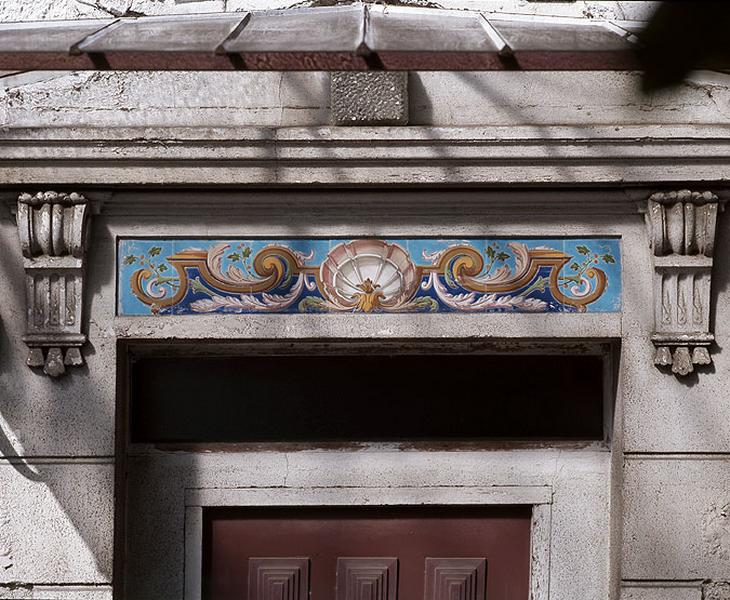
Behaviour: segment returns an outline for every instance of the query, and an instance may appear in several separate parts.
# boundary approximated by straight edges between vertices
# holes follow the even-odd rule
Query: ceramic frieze
[[[621,308],[620,240],[614,238],[568,239],[561,238],[543,239],[479,238],[457,239],[358,239],[197,239],[121,239],[118,246],[118,314],[125,316],[160,315],[195,315],[213,313],[326,313],[349,312],[374,313],[455,312],[618,312]]]

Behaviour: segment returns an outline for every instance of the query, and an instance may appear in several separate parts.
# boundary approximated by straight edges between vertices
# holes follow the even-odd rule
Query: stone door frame
[[[553,486],[530,486],[472,486],[456,487],[445,486],[391,487],[333,487],[291,488],[273,487],[241,488],[187,488],[185,492],[185,531],[184,600],[202,600],[203,526],[203,510],[210,507],[335,506],[418,506],[425,505],[436,506],[473,505],[486,506],[513,505],[531,506],[530,600],[549,600],[550,551]]]

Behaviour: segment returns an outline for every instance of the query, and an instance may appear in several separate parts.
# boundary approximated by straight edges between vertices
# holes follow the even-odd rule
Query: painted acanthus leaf
[[[580,284],[577,283],[570,285],[569,290],[572,295],[577,298],[581,298],[586,296],[591,293],[593,287],[590,279],[584,274],[580,276]]]
[[[263,293],[258,296],[251,294],[247,294],[236,296],[225,296],[215,295],[208,299],[197,300],[191,303],[191,309],[197,313],[226,312],[240,313],[247,312],[275,312],[284,310],[293,304],[298,299],[305,287],[307,287],[305,274],[300,274],[289,292],[283,295]]]
[[[208,268],[211,273],[225,283],[235,285],[252,284],[258,281],[244,273],[242,269],[234,265],[229,265],[225,271],[223,271],[224,260],[226,253],[232,247],[227,243],[221,243],[211,247],[208,251],[206,262]]]
[[[505,264],[496,269],[494,273],[488,273],[480,277],[471,278],[471,281],[483,284],[493,284],[506,282],[512,279],[520,278],[526,273],[530,263],[529,249],[526,244],[517,242],[510,242],[506,244],[512,252],[515,263],[515,272],[513,273],[509,265]]]
[[[489,310],[518,310],[528,312],[542,312],[546,310],[547,304],[539,299],[520,296],[489,294],[479,294],[475,292],[456,294],[450,294],[437,275],[433,272],[422,286],[422,289],[427,290],[433,288],[438,298],[449,307],[456,310],[470,312]]]

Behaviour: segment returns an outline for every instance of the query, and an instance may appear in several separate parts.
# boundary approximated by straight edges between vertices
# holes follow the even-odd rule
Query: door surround
[[[550,545],[553,489],[550,485],[496,486],[341,487],[298,487],[192,488],[185,489],[185,531],[184,600],[202,600],[201,579],[203,555],[203,510],[208,507],[337,506],[360,506],[467,505],[528,505],[532,507],[530,541],[530,600],[549,600]]]

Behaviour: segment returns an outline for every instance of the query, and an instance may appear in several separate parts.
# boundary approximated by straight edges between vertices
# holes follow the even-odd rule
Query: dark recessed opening
[[[130,426],[132,443],[221,443],[486,440],[499,439],[534,440],[538,439],[599,440],[603,438],[603,357],[591,355],[497,355],[445,353],[440,354],[247,356],[233,357],[145,357],[133,362],[131,377]]]

